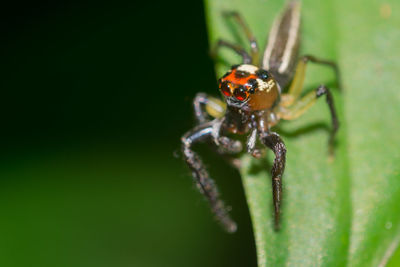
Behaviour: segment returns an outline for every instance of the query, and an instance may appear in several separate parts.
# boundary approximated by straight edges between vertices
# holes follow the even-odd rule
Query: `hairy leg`
[[[192,172],[193,177],[200,192],[205,196],[209,203],[212,211],[215,215],[217,220],[221,223],[225,230],[229,232],[235,232],[237,228],[236,223],[229,217],[228,211],[223,202],[219,197],[219,194],[216,186],[214,182],[210,177],[200,157],[192,150],[192,145],[196,143],[210,138],[213,130],[212,122],[201,125],[188,132],[181,138],[183,155],[186,162]]]
[[[272,132],[268,133],[261,133],[260,137],[263,144],[272,150],[275,154],[275,158],[271,172],[272,178],[272,184],[273,198],[275,217],[275,229],[279,231],[280,223],[280,209],[282,198],[282,176],[284,172],[286,159],[286,148],[284,143],[281,139],[278,134]]]

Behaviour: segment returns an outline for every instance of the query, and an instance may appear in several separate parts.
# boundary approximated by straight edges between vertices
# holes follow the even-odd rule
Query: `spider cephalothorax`
[[[334,137],[338,127],[338,123],[332,97],[328,88],[323,85],[301,97],[307,63],[312,62],[332,67],[338,75],[338,70],[335,63],[310,56],[304,56],[298,59],[300,14],[300,3],[294,0],[287,7],[282,15],[275,20],[262,60],[260,60],[257,42],[251,32],[238,14],[234,12],[229,13],[238,23],[242,27],[250,42],[251,51],[250,55],[241,47],[222,40],[217,43],[214,55],[219,47],[228,47],[243,57],[243,64],[233,66],[218,82],[219,89],[226,102],[199,92],[194,101],[194,106],[196,118],[199,124],[182,137],[182,151],[186,162],[192,171],[193,176],[199,189],[209,201],[212,210],[216,217],[228,232],[236,231],[236,225],[230,218],[228,212],[223,203],[219,198],[215,184],[209,176],[200,158],[192,149],[193,144],[202,141],[208,141],[215,145],[219,153],[228,154],[242,152],[242,144],[238,141],[227,136],[229,134],[247,134],[246,151],[254,157],[261,157],[261,144],[275,152],[275,158],[271,171],[273,200],[275,215],[275,228],[279,229],[280,213],[280,206],[282,198],[282,176],[285,168],[286,148],[279,135],[271,130],[281,119],[292,120],[303,114],[320,96],[325,95],[331,113],[332,123],[332,129],[329,141],[330,152],[332,153]],[[287,90],[282,93],[281,88]],[[289,81],[293,82],[287,87]]]
[[[270,73],[253,65],[248,64],[234,65],[231,70],[224,75],[218,82],[221,93],[226,97],[227,103],[236,106],[245,106],[244,104],[251,110],[261,110],[270,108],[275,104],[279,97],[280,92],[280,88],[279,86]]]

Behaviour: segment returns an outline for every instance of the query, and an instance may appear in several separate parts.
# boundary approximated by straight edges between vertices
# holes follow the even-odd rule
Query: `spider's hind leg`
[[[312,55],[306,55],[302,57],[303,60],[307,62],[308,61],[317,64],[326,66],[331,68],[335,73],[337,86],[340,91],[342,90],[341,76],[339,68],[336,62],[319,58]]]
[[[299,97],[304,87],[304,82],[305,80],[307,67],[309,62],[329,67],[335,72],[336,80],[338,88],[341,90],[341,80],[339,68],[335,62],[323,59],[318,58],[314,56],[308,55],[304,55],[306,56],[301,57],[297,64],[294,76],[287,93],[282,95],[281,105],[285,107],[291,106]]]
[[[281,107],[278,112],[279,117],[285,120],[293,120],[299,117],[312,106],[314,105],[317,99],[326,94],[326,101],[330,110],[332,127],[330,134],[328,143],[329,149],[329,154],[332,155],[334,154],[334,145],[335,137],[339,127],[339,123],[334,103],[333,97],[329,89],[324,85],[320,85],[319,87],[312,91],[307,94],[298,100],[295,101],[291,106],[287,108]]]
[[[230,43],[230,42],[222,40],[218,40],[218,41],[214,47],[211,51],[211,56],[215,58],[217,56],[218,52],[221,47],[225,47],[229,48],[242,57],[242,60],[244,64],[251,64],[252,60],[250,56],[246,51],[245,49],[238,45]]]
[[[340,76],[338,68],[334,62],[321,59],[311,56],[303,56],[300,60],[297,66],[294,78],[287,94],[283,94],[280,105],[278,108],[277,113],[278,117],[287,120],[292,120],[297,118],[300,116],[313,105],[319,97],[326,95],[326,99],[331,115],[332,127],[328,143],[329,147],[329,154],[333,156],[334,141],[336,133],[339,127],[339,124],[333,98],[329,89],[325,85],[321,85],[313,91],[300,98],[301,91],[302,91],[305,78],[307,63],[312,62],[318,64],[322,64],[330,67],[335,71],[338,85],[341,86],[340,81]]]
[[[239,13],[234,11],[229,12],[224,12],[224,15],[228,17],[233,17],[238,25],[242,28],[250,44],[250,56],[245,49],[238,45],[223,40],[219,40],[216,45],[212,51],[212,55],[215,57],[220,47],[226,47],[231,49],[241,56],[244,64],[248,64],[259,65],[259,50],[257,42],[255,37]]]
[[[223,202],[219,197],[219,194],[216,186],[214,182],[210,177],[200,157],[193,151],[192,146],[194,144],[212,138],[213,122],[209,122],[201,125],[188,132],[181,138],[183,155],[186,162],[192,172],[193,177],[200,192],[205,196],[209,203],[212,211],[215,215],[217,219],[222,225],[227,232],[235,232],[237,228],[236,223],[229,217],[228,211]]]
[[[226,16],[232,16],[235,20],[237,24],[241,27],[245,34],[250,44],[250,48],[252,63],[254,65],[258,65],[259,63],[259,50],[257,42],[255,36],[247,25],[242,17],[239,13],[235,11],[230,11],[232,12],[224,12],[225,17]]]

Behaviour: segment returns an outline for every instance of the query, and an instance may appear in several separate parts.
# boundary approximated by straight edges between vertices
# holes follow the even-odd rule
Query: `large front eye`
[[[228,97],[231,96],[231,91],[229,82],[225,81],[223,81],[220,85],[220,89],[223,94]]]
[[[258,83],[256,79],[249,79],[245,86],[245,87],[250,94],[254,94],[258,88]]]
[[[235,89],[234,94],[235,98],[239,100],[240,101],[244,101],[247,97],[246,89],[242,86],[240,86]]]

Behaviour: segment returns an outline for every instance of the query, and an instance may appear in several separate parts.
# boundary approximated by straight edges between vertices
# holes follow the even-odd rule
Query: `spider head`
[[[245,64],[233,66],[230,71],[225,74],[218,82],[220,91],[224,96],[228,105],[242,108],[247,107],[252,110],[260,110],[270,108],[275,102],[278,99],[280,90],[278,85],[269,72],[268,72],[253,65]]]

